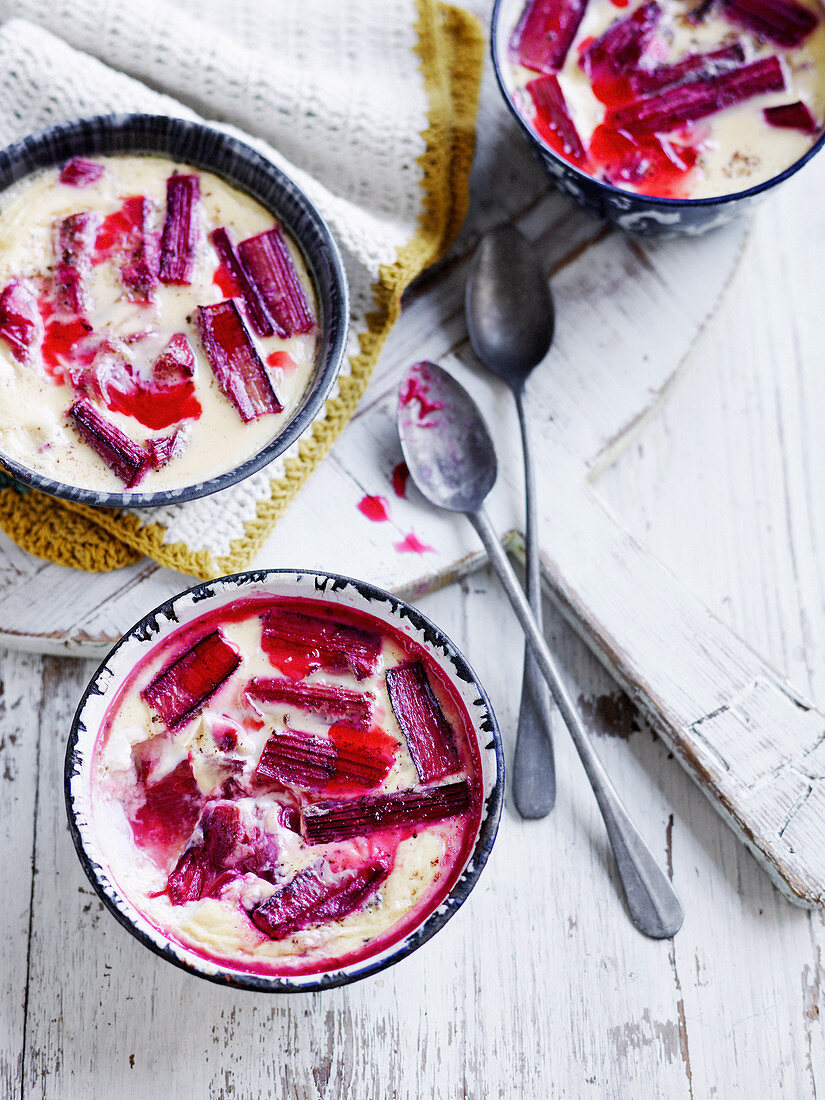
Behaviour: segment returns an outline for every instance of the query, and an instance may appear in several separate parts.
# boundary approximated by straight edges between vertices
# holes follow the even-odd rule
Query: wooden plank
[[[21,1054],[24,1042],[29,981],[29,939],[34,863],[35,817],[39,800],[38,761],[40,739],[39,718],[42,690],[39,673],[41,660],[29,655],[5,653],[0,668],[0,851],[4,852],[0,952],[0,1094],[11,1099],[21,1096]]]

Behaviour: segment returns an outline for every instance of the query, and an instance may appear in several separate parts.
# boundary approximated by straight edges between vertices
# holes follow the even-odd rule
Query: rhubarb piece
[[[669,88],[656,95],[626,105],[613,112],[611,122],[616,129],[666,133],[682,126],[687,122],[702,118],[760,94],[785,90],[784,74],[778,57],[770,56],[716,76]]]
[[[672,85],[700,79],[705,79],[730,70],[745,62],[745,52],[741,43],[737,42],[707,53],[689,54],[676,63],[658,66],[650,70],[640,69],[630,74],[629,81],[632,91],[639,96],[647,95]]]
[[[773,127],[796,129],[806,133],[816,133],[819,128],[816,120],[808,107],[800,101],[763,109],[763,115],[767,123]]]
[[[282,784],[315,788],[324,786],[332,776],[335,769],[337,754],[334,744],[328,739],[301,732],[286,732],[274,734],[267,740],[255,771],[255,779],[272,781]]]
[[[203,838],[201,843],[187,849],[181,856],[167,881],[167,892],[172,904],[182,904],[191,900],[196,900],[215,892],[219,881],[225,880],[223,873],[238,860],[240,846],[245,834],[238,806],[230,802],[218,802],[206,808],[201,824]],[[247,845],[241,854],[248,854],[250,849]]]
[[[279,335],[286,337],[311,331],[316,323],[281,229],[277,227],[242,241],[237,247],[240,260],[254,285],[272,320]]]
[[[511,60],[537,71],[550,74],[560,70],[576,35],[587,5],[587,0],[532,0],[527,5],[511,37],[509,45]]]
[[[340,727],[334,740],[294,730],[272,734],[266,743],[255,771],[255,779],[314,789],[324,787],[335,779],[363,788],[371,789],[378,786],[390,771],[394,757],[359,742],[357,737],[345,738]]]
[[[377,860],[361,867],[344,871],[333,877],[325,864],[307,868],[298,874],[281,890],[250,912],[250,917],[257,928],[272,939],[280,940],[310,926],[341,919],[363,905],[374,893],[389,873],[391,865],[388,860]]]
[[[54,224],[54,246],[56,260],[53,277],[57,309],[70,313],[85,314],[89,310],[90,304],[86,282],[91,271],[91,255],[99,220],[98,214],[90,212],[72,214]]]
[[[85,187],[91,185],[101,178],[105,170],[103,165],[80,158],[74,158],[65,164],[59,176],[59,182],[65,185],[77,187]]]
[[[202,638],[163,669],[139,694],[157,712],[168,729],[175,729],[193,717],[237,668],[241,662],[241,657],[236,647],[225,639],[220,630],[216,629]]]
[[[189,284],[193,270],[199,233],[198,205],[200,196],[199,177],[195,175],[172,175],[167,181],[167,199],[165,219],[161,237],[158,277],[162,283]]]
[[[579,60],[579,65],[591,79],[599,73],[607,71],[616,76],[636,68],[651,41],[662,14],[662,9],[654,0],[650,0],[628,16],[614,21],[600,37],[590,45]]]
[[[154,469],[160,469],[174,459],[180,456],[185,450],[189,442],[189,435],[185,428],[181,426],[168,436],[157,437],[148,439],[146,443],[151,464]]]
[[[388,794],[370,795],[344,801],[324,801],[307,806],[304,811],[304,834],[309,844],[324,844],[369,834],[382,829],[400,826],[412,826],[441,820],[467,812],[471,803],[469,786],[465,780],[439,786],[399,791]]]
[[[182,333],[176,333],[169,340],[164,349],[154,362],[152,368],[152,381],[160,389],[167,390],[175,388],[185,383],[193,377],[195,368],[194,352],[186,336]]]
[[[388,669],[386,673],[386,684],[393,712],[406,741],[420,779],[425,784],[456,772],[461,765],[452,730],[433,691],[422,662],[414,661]]]
[[[580,162],[586,159],[585,149],[569,112],[558,80],[555,76],[549,75],[532,80],[525,87],[531,97],[537,112],[537,122],[543,123],[551,132],[557,136],[561,144],[561,150],[565,156]]]
[[[81,437],[104,461],[123,482],[127,488],[131,488],[140,482],[151,466],[151,460],[147,449],[130,439],[109,420],[86,398],[78,398],[69,409],[67,414],[73,421]]]
[[[239,260],[225,228],[221,227],[214,230],[210,235],[210,239],[221,261],[229,271],[238,286],[251,325],[256,334],[262,337],[272,336],[274,332],[274,326],[256,286]]]
[[[172,905],[180,905],[192,900],[198,900],[207,894],[213,877],[208,866],[203,849],[198,847],[188,849],[182,854],[173,870],[168,876],[166,890]]]
[[[358,627],[346,625],[324,618],[273,608],[262,615],[262,648],[276,665],[278,652],[285,646],[287,654],[292,646],[305,655],[308,669],[322,668],[328,671],[339,672],[350,671],[359,681],[376,671],[380,657],[382,644],[379,634]]]
[[[306,711],[320,714],[327,722],[340,724],[359,731],[366,731],[370,728],[372,711],[372,696],[335,685],[319,683],[300,683],[285,679],[253,677],[245,689],[248,699],[271,703],[285,703]]]
[[[733,22],[774,43],[786,48],[795,48],[809,35],[820,21],[815,13],[794,0],[723,0],[724,15]]]
[[[182,761],[175,769],[156,782],[145,786],[145,802],[137,811],[131,823],[135,839],[139,846],[160,850],[170,847],[177,847],[190,836],[199,818],[204,802],[203,796],[194,778],[191,764],[188,759]]]
[[[143,196],[135,196],[126,199],[123,206],[132,221],[132,228],[126,249],[125,260],[120,269],[120,277],[123,284],[127,289],[147,295],[157,282],[158,270],[158,259],[149,228],[149,222],[153,205],[151,200]]]
[[[0,337],[6,341],[13,356],[20,364],[29,362],[31,348],[41,334],[43,328],[36,297],[26,283],[15,278],[0,292]]]
[[[226,300],[216,304],[197,307],[197,326],[205,352],[222,392],[234,406],[245,424],[266,414],[282,412],[283,408],[275,393],[270,379],[233,300]]]

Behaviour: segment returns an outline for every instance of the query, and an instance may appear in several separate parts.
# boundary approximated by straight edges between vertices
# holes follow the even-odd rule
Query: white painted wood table
[[[76,1100],[172,1097],[420,1098],[431,1097],[814,1097],[825,1089],[821,951],[825,940],[823,910],[800,910],[779,893],[622,691],[549,604],[546,631],[594,733],[603,759],[649,842],[666,864],[686,904],[685,925],[673,942],[648,942],[628,924],[596,807],[563,729],[556,729],[559,781],[558,807],[545,822],[521,822],[508,805],[490,864],[458,916],[419,952],[382,975],[325,994],[270,998],[221,990],[175,970],[148,953],[103,911],[80,869],[65,826],[61,761],[74,706],[94,665],[89,661],[0,649],[0,822],[5,880],[0,948],[0,1096]],[[623,449],[593,431],[589,485],[608,509],[736,634],[814,700],[825,701],[825,524],[821,489],[825,468],[825,378],[820,357],[822,268],[825,263],[825,159],[820,158],[739,228],[705,249],[706,278],[683,266],[691,301],[681,301],[675,252],[659,251],[650,282],[685,314],[684,349],[665,339],[650,373],[665,387],[640,404],[620,379],[610,392]],[[485,385],[468,351],[460,306],[468,258],[478,231],[511,218],[539,241],[568,311],[559,316],[561,366],[572,371],[564,325],[589,315],[596,361],[604,340],[636,332],[638,354],[656,358],[648,323],[660,300],[639,300],[622,328],[607,302],[592,300],[607,278],[637,278],[652,253],[612,247],[595,253],[599,277],[580,263],[582,245],[598,250],[605,234],[552,193],[500,104],[487,73],[470,219],[451,260],[414,287],[361,412],[314,482],[353,481],[347,450],[366,448],[378,473],[357,492],[384,493],[395,453],[367,426],[388,407],[398,373],[422,354],[449,360],[493,410],[505,473],[495,510],[502,534],[520,523],[506,395]],[[489,689],[510,756],[520,687],[522,638],[494,581],[486,571],[467,572],[474,559],[472,536],[457,525],[439,527],[416,498],[392,504],[399,537],[411,526],[439,544],[438,563],[409,555],[390,569],[380,551],[384,525],[361,524],[372,579],[410,590],[466,574],[418,603],[462,646]],[[3,543],[5,596],[0,592],[0,631],[15,647],[91,653],[183,581],[143,563],[112,579],[105,598],[89,599],[90,578],[36,566]],[[62,633],[35,626],[17,636],[8,601],[52,584]],[[546,469],[540,483],[545,518],[567,514],[557,500],[565,471]],[[343,539],[341,560],[326,551],[310,564],[357,571]],[[626,420],[646,404],[650,413],[630,434]],[[545,543],[547,577],[553,582],[553,556]],[[555,586],[569,612],[576,602]]]

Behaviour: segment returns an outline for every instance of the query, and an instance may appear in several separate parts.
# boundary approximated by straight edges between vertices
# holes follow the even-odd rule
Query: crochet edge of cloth
[[[351,418],[367,386],[386,338],[401,312],[401,294],[420,273],[446,253],[464,220],[469,202],[469,176],[475,149],[475,130],[485,38],[474,15],[435,0],[417,0],[417,52],[428,101],[428,126],[423,134],[426,149],[420,157],[424,198],[416,234],[399,249],[394,264],[381,266],[379,280],[373,287],[374,308],[366,317],[366,331],[359,334],[360,353],[351,358],[351,375],[341,378],[338,395],[327,402],[325,419],[316,421],[309,435],[299,444],[299,454],[286,462],[284,474],[271,482],[271,497],[258,503],[256,517],[245,524],[245,534],[232,542],[229,554],[217,558],[206,550],[194,551],[183,542],[164,544],[165,529],[160,523],[142,524],[136,516],[126,511],[102,509],[49,497],[33,490],[0,489],[0,528],[19,546],[33,555],[59,564],[99,572],[120,568],[144,554],[170,569],[206,580],[241,570],[254,558],[289,504],[313,472]]]

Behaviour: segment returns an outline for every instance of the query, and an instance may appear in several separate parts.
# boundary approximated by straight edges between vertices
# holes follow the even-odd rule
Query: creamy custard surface
[[[788,49],[725,18],[723,2],[701,6],[698,0],[658,0],[661,15],[656,31],[635,68],[642,73],[679,62],[689,55],[704,54],[739,43],[743,52],[742,65],[777,55],[785,77],[785,90],[764,93],[659,135],[643,135],[655,139],[637,156],[633,168],[621,170],[621,153],[611,162],[611,155],[623,142],[610,132],[610,110],[652,92],[632,93],[618,80],[607,92],[588,76],[579,62],[588,47],[618,21],[633,16],[647,1],[589,0],[572,44],[556,76],[568,111],[587,154],[583,160],[569,155],[558,138],[541,119],[526,86],[542,74],[519,63],[512,50],[503,45],[503,70],[520,113],[541,139],[581,169],[624,190],[666,198],[710,198],[742,191],[772,178],[799,160],[819,137],[825,124],[825,10],[819,0],[798,0],[802,7],[813,14],[818,22],[797,46]],[[763,110],[799,101],[807,107],[816,123],[811,133],[767,124]],[[502,16],[502,31],[511,42],[526,5],[519,0],[511,0]],[[700,20],[692,17],[703,6],[708,9]]]
[[[56,308],[50,283],[56,263],[55,227],[67,217],[91,211],[98,222],[86,286],[89,307],[82,317],[96,339],[109,341],[112,360],[126,363],[135,377],[151,377],[152,365],[176,333],[184,336],[194,356],[193,388],[196,401],[180,409],[184,415],[158,429],[94,392],[90,400],[129,439],[139,445],[181,429],[176,456],[157,469],[150,469],[133,488],[140,493],[192,485],[216,477],[255,455],[283,429],[299,404],[313,373],[319,334],[316,323],[309,332],[262,337],[253,333],[235,284],[210,241],[211,231],[224,226],[235,243],[268,231],[278,224],[260,203],[210,173],[155,155],[121,155],[88,158],[103,169],[98,180],[76,187],[60,182],[61,168],[42,171],[15,184],[0,196],[0,290],[20,280],[38,300],[42,327],[25,363],[18,361],[6,340],[0,337],[0,452],[31,470],[68,485],[108,492],[129,492],[122,479],[80,436],[66,413],[80,391],[69,376],[79,374],[78,360],[88,349],[88,340],[71,345],[73,318]],[[181,285],[157,281],[147,294],[134,293],[122,282],[117,237],[127,201],[143,195],[150,201],[146,235],[156,253],[165,223],[168,179],[175,175],[198,176],[200,196],[194,215],[195,248],[190,283]],[[230,299],[234,300],[283,409],[244,423],[216,380],[197,330],[194,310]],[[318,316],[313,287],[299,251],[287,237],[289,252],[313,315]]]
[[[469,716],[448,678],[415,641],[369,615],[315,600],[250,596],[188,624],[150,652],[138,665],[112,702],[95,748],[91,783],[94,827],[112,878],[121,892],[165,936],[214,963],[252,973],[273,974],[320,972],[372,955],[409,932],[443,900],[468,859],[479,824],[481,807],[479,754]],[[145,695],[162,670],[215,629],[240,658],[239,664],[192,716],[171,730]],[[446,721],[454,754],[435,779],[422,777],[388,694],[387,671],[420,663]],[[307,822],[313,811],[331,805],[357,808],[374,798],[463,786],[467,794],[461,811],[435,820],[408,820],[380,827],[355,827],[351,836],[322,843],[308,834]],[[355,628],[380,639],[373,667],[359,679],[350,671],[319,667],[306,643],[265,644],[263,624],[272,608],[345,629]],[[273,933],[256,925],[256,910],[270,899],[286,897],[300,873],[327,882],[379,865],[379,879],[350,910],[325,918],[302,917],[300,928]],[[344,764],[337,764],[330,778],[312,781],[288,769],[276,780],[260,776],[266,749],[284,735],[334,744],[362,759],[381,761],[382,777],[355,782]],[[249,684],[273,676],[304,687],[333,685],[369,698],[369,727],[357,732],[338,719],[295,704],[250,699]],[[205,843],[210,844],[209,887],[186,876]],[[208,823],[216,809],[231,817],[235,848]]]

